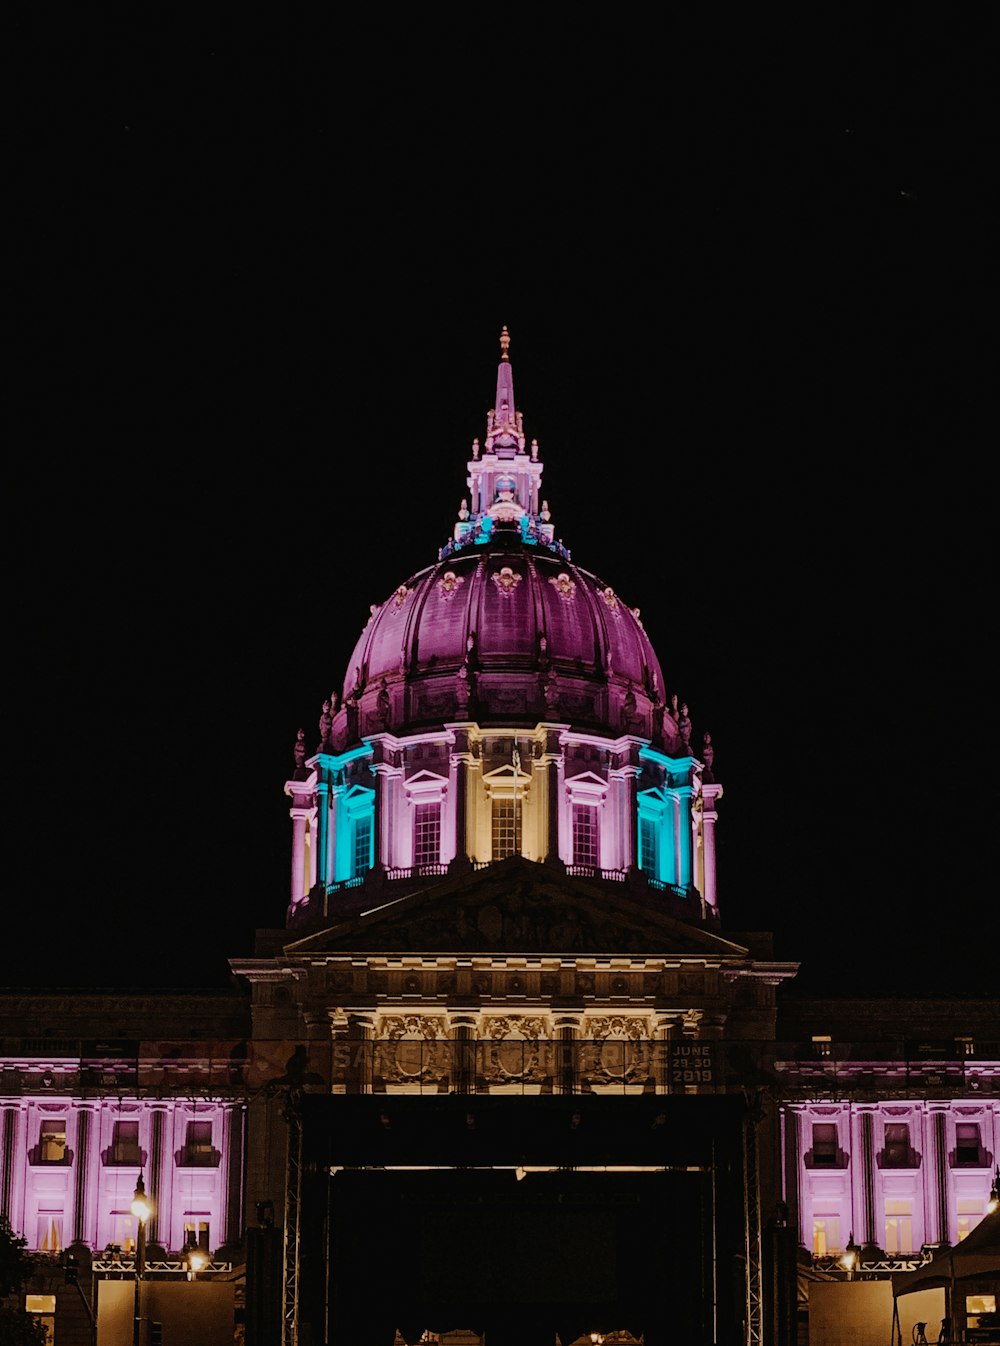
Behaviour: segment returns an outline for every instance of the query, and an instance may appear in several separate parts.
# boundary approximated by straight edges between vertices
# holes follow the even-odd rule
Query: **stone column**
[[[223,1222],[220,1243],[229,1246],[239,1245],[243,1236],[242,1222],[243,1206],[245,1132],[245,1110],[240,1102],[231,1102],[224,1105],[223,1122],[225,1137],[223,1148],[223,1171],[220,1175],[222,1190],[221,1214]]]
[[[657,1093],[671,1093],[669,1069],[670,1069],[670,1043],[680,1032],[680,1021],[676,1012],[661,1011],[656,1014],[653,1021],[653,1059],[655,1088]]]
[[[932,1226],[932,1237],[929,1241],[946,1245],[951,1243],[948,1205],[949,1193],[949,1175],[946,1122],[950,1108],[947,1103],[931,1103],[929,1107],[929,1119],[931,1123],[933,1183],[933,1197],[931,1202],[936,1218]],[[928,1188],[932,1186],[928,1174]]]
[[[797,1105],[784,1104],[781,1109],[782,1159],[783,1169],[783,1198],[788,1208],[788,1221],[795,1233],[799,1248],[811,1251],[811,1239],[807,1246],[801,1220],[800,1200],[801,1128],[800,1113]]]
[[[12,1108],[9,1115],[8,1147],[9,1163],[8,1168],[9,1180],[7,1196],[7,1212],[11,1225],[16,1229],[23,1227],[26,1176],[27,1172],[27,1154],[30,1139],[27,1132],[28,1103],[22,1100]],[[29,1236],[35,1233],[31,1230]]]
[[[453,1061],[451,1077],[452,1081],[452,1091],[461,1094],[474,1094],[476,1090],[477,1063],[476,1059],[477,1047],[475,1036],[479,1015],[474,1011],[455,1011],[448,1014],[448,1025],[451,1037]]]
[[[876,1225],[876,1199],[874,1129],[873,1113],[877,1105],[859,1104],[855,1108],[858,1116],[857,1138],[859,1148],[853,1157],[854,1175],[858,1204],[855,1208],[860,1216],[861,1228],[857,1231],[856,1240],[863,1248],[877,1248],[881,1242]]]
[[[442,838],[446,863],[457,867],[466,861],[468,850],[466,834],[467,802],[466,798],[467,784],[466,752],[457,752],[450,755],[450,777],[449,788],[452,798],[446,801],[445,816],[446,824]]]
[[[553,1010],[552,1018],[555,1041],[555,1057],[553,1075],[553,1093],[570,1095],[577,1092],[579,1085],[579,1068],[580,1034],[583,1017],[583,1011],[560,1010]]]
[[[291,903],[293,908],[302,901],[308,889],[305,870],[305,829],[311,810],[307,807],[293,807],[290,811],[293,827],[291,875]]]
[[[702,786],[703,808],[702,818],[703,822],[702,840],[704,863],[704,882],[703,897],[710,908],[715,912],[718,908],[716,861],[715,825],[718,817],[715,805],[718,797],[722,792],[722,786],[712,783]]]
[[[15,1148],[17,1133],[18,1111],[17,1107],[5,1107],[2,1111],[2,1134],[0,1134],[0,1186],[0,1216],[11,1220]]]
[[[546,820],[545,826],[546,848],[545,861],[555,861],[559,859],[559,781],[563,757],[556,751],[557,743],[553,743],[550,751],[547,743],[547,749],[540,758],[538,764],[544,773],[544,789]]]
[[[147,1223],[147,1241],[153,1243],[168,1244],[161,1236],[165,1230],[169,1241],[171,1209],[169,1197],[164,1197],[162,1176],[164,1170],[163,1155],[166,1127],[166,1111],[163,1105],[150,1108],[150,1143],[147,1168],[149,1184],[148,1189],[152,1206],[152,1213]],[[168,1179],[173,1170],[173,1165],[167,1164]]]
[[[77,1120],[76,1143],[76,1152],[74,1158],[74,1200],[72,1234],[72,1242],[88,1241],[87,1202],[88,1195],[89,1159],[91,1140],[93,1104],[81,1103],[76,1106]]]
[[[382,766],[376,773],[378,796],[375,809],[376,829],[376,861],[385,869],[391,869],[406,861],[399,850],[403,808],[401,798],[404,775],[402,769]]]
[[[348,1039],[349,1022],[347,1016],[339,1007],[327,1010],[329,1021],[329,1030],[332,1043],[331,1072],[331,1093],[346,1093],[354,1046]]]
[[[351,1048],[351,1062],[347,1072],[347,1093],[372,1093],[375,1012],[352,1012],[348,1016],[348,1037]]]

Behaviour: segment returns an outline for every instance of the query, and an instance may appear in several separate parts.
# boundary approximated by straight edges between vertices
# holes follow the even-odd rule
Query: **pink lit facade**
[[[134,1245],[136,1221],[129,1207],[140,1171],[156,1202],[148,1237],[167,1250],[179,1250],[191,1242],[213,1250],[240,1238],[242,1187],[241,1165],[243,1108],[240,1102],[206,1099],[168,1100],[131,1097],[79,1100],[48,1093],[0,1102],[3,1143],[0,1176],[3,1204],[14,1227],[24,1232],[30,1247],[55,1252],[81,1240],[97,1251],[115,1243],[127,1252]]]
[[[167,1257],[193,1245],[228,1258],[242,1243],[244,1228],[245,1153],[247,1143],[249,1031],[244,998],[229,992],[143,994],[92,992],[25,993],[0,991],[0,1213],[27,1239],[29,1248],[54,1255],[81,1245],[97,1257],[115,1245],[127,1256],[134,1247],[137,1224],[130,1205],[140,1174],[154,1207],[147,1231],[150,1245]],[[108,1026],[132,1027],[150,1038],[102,1037]],[[169,1027],[183,1031],[183,1040],[167,1036]]]
[[[966,1235],[985,1215],[1000,1149],[1000,1006],[795,1001],[797,963],[776,961],[770,933],[724,929],[717,885],[715,747],[671,686],[640,615],[609,582],[577,564],[557,532],[542,486],[543,461],[516,408],[505,328],[493,407],[465,462],[465,494],[438,558],[368,608],[342,681],[324,703],[316,736],[300,729],[285,790],[291,825],[288,888],[274,897],[285,927],[259,931],[253,956],[230,960],[241,989],[218,1000],[32,997],[0,996],[0,1212],[41,1252],[133,1246],[131,1197],[140,1174],[154,1203],[149,1242],[171,1255],[193,1244],[267,1274],[247,1277],[247,1324],[319,1340],[331,1310],[357,1292],[370,1312],[364,1249],[388,1246],[422,1199],[412,1174],[441,1175],[476,1198],[459,1219],[471,1228],[505,1173],[515,1198],[576,1173],[606,1173],[608,1186],[648,1220],[649,1249],[675,1219],[672,1250],[655,1254],[614,1303],[624,1325],[637,1287],[658,1285],[668,1264],[687,1288],[687,1342],[796,1346],[796,1263],[836,1259],[853,1236],[877,1276]],[[409,1310],[399,1286],[419,1262],[402,1241],[381,1294],[401,1296],[371,1342],[389,1343]],[[700,1190],[683,1224],[673,1202],[693,1174]],[[642,1262],[643,1248],[622,1242],[609,1260]],[[385,1222],[372,1231],[369,1196],[384,1202]],[[635,1174],[651,1174],[652,1195],[631,1189]],[[927,1042],[944,1034],[946,1050],[928,1057]],[[115,1030],[130,1042],[95,1040]]]
[[[843,1252],[852,1234],[857,1245],[880,1249],[888,1258],[916,1255],[925,1244],[949,1245],[964,1238],[986,1214],[1000,1141],[1000,1099],[975,1100],[975,1090],[963,1099],[890,1098],[884,1101],[822,1101],[786,1105],[783,1116],[784,1144],[794,1163],[789,1185],[797,1184],[801,1243],[816,1257]],[[996,1088],[997,1065],[981,1066],[973,1076]]]

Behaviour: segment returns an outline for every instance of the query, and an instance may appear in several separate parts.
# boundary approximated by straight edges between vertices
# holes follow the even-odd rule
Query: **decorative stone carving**
[[[692,726],[688,711],[688,707],[686,703],[682,703],[680,707],[679,715],[677,723],[680,736],[685,749],[689,751],[689,745]]]
[[[330,743],[332,734],[333,716],[336,712],[337,698],[336,692],[332,692],[329,697],[324,700],[319,725],[321,737],[321,747]]]
[[[714,777],[712,773],[712,769],[714,761],[714,747],[712,744],[711,735],[706,731],[703,737],[702,759],[704,764],[704,779],[709,782],[714,782]]]
[[[405,602],[411,591],[405,585],[401,584],[395,591],[393,595],[393,602],[396,610],[401,609]]]
[[[598,591],[601,598],[610,610],[617,615],[619,614],[619,600],[613,589],[609,586]]]
[[[297,736],[293,751],[297,771],[303,768],[307,750],[304,742],[305,736],[305,731],[300,727],[297,732]]]
[[[603,1016],[587,1020],[585,1030],[587,1037],[581,1044],[581,1075],[590,1080],[592,1085],[620,1086],[641,1084],[651,1073],[651,1049],[648,1020],[637,1016]]]
[[[544,1076],[543,1045],[539,1040],[545,1034],[546,1026],[544,1019],[518,1016],[505,1016],[485,1021],[483,1034],[486,1039],[484,1075],[488,1083],[501,1084],[517,1081],[524,1083],[540,1081]]]
[[[444,599],[450,599],[458,589],[465,582],[464,577],[456,575],[454,571],[448,571],[437,581],[437,586]]]
[[[549,582],[556,590],[562,600],[569,600],[573,596],[575,589],[575,582],[567,572],[560,572],[557,577],[550,577]]]
[[[442,1075],[445,1063],[443,1020],[423,1015],[384,1016],[377,1032],[378,1044],[377,1073],[390,1084],[411,1085]]]
[[[510,566],[504,566],[498,572],[494,572],[491,578],[501,594],[506,597],[514,591],[521,582],[521,575],[514,572]]]

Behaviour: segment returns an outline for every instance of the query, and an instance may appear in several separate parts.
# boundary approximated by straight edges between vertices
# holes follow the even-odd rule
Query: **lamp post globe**
[[[133,1341],[133,1346],[141,1346],[141,1284],[144,1270],[146,1237],[146,1224],[152,1213],[152,1204],[145,1190],[143,1176],[140,1170],[131,1204],[131,1210],[137,1221],[137,1232],[134,1268]]]

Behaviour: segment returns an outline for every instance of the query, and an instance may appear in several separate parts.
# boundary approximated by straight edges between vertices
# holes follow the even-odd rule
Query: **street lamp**
[[[187,1279],[191,1281],[195,1280],[197,1272],[205,1269],[209,1264],[209,1256],[198,1245],[190,1244],[186,1247],[184,1259],[187,1266]]]
[[[854,1243],[852,1231],[846,1248],[840,1259],[841,1264],[848,1273],[848,1279],[853,1279],[854,1271],[858,1264],[861,1249]]]
[[[137,1235],[135,1261],[133,1332],[133,1346],[141,1346],[141,1282],[144,1270],[146,1238],[146,1224],[152,1212],[152,1205],[145,1191],[142,1174],[140,1170],[131,1204],[131,1210],[137,1221]]]

